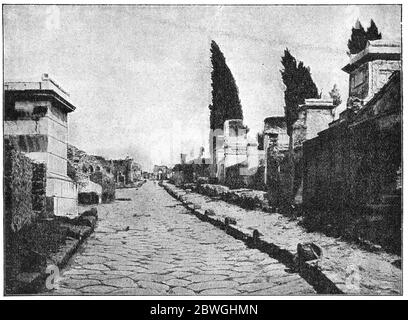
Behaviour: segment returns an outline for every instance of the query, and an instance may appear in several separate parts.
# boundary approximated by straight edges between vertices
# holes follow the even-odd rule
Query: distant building
[[[77,189],[75,183],[67,175],[68,115],[75,110],[75,106],[69,101],[69,94],[45,73],[40,82],[5,82],[4,89],[5,112],[4,117],[4,138],[9,139],[18,150],[26,154],[29,158],[46,164],[47,171],[46,176],[46,188],[47,210],[49,214],[68,216],[74,216],[78,215],[77,200]]]
[[[115,180],[118,186],[124,186],[135,182],[142,179],[142,170],[141,165],[136,162],[131,157],[126,157],[125,159],[121,159],[113,160],[114,174]]]
[[[157,180],[169,179],[168,178],[169,173],[170,175],[170,170],[167,166],[163,165],[154,165],[153,172],[153,178]]]

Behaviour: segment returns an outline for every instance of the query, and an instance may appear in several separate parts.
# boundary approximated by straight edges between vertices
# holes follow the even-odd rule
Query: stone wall
[[[112,161],[104,159],[103,157],[91,155],[88,154],[84,151],[79,149],[72,145],[68,145],[68,160],[75,169],[81,175],[89,178],[89,174],[90,175],[95,172],[102,172],[113,177],[114,166]]]
[[[100,156],[90,155],[72,145],[68,145],[68,146],[69,176],[76,181],[79,186],[79,193],[89,193],[93,192],[97,194],[103,202],[109,202],[115,200],[115,188],[114,173],[115,171],[114,162],[106,159]]]
[[[78,192],[78,202],[81,204],[98,204],[102,202],[102,186],[99,184],[95,183],[91,181],[87,181],[86,183],[82,184],[79,185]]]
[[[184,186],[186,188],[191,188],[192,191],[200,193],[208,196],[215,197],[219,197],[223,200],[230,203],[236,204],[245,208],[249,209],[253,209],[257,208],[265,210],[269,210],[269,206],[267,198],[267,193],[263,191],[254,190],[246,189],[231,189],[227,187],[222,185],[206,184],[198,184],[196,185],[192,184]]]
[[[340,121],[326,130],[320,133],[318,137],[305,142],[303,146],[304,163],[303,176],[303,203],[307,217],[312,224],[323,226],[336,225],[342,233],[347,229],[352,236],[365,238],[382,244],[398,246],[401,222],[401,198],[398,182],[402,162],[401,153],[401,103],[399,74],[387,85],[349,121]]]
[[[178,164],[174,166],[170,179],[175,185],[179,186],[186,183],[191,183],[196,182],[200,179],[206,179],[210,176],[211,164],[197,164],[193,163],[191,164]]]
[[[278,148],[281,150],[285,150],[288,149],[289,141],[289,137],[287,133],[286,121],[284,116],[278,116],[274,117],[270,117],[264,119],[264,128],[263,132],[265,136],[263,150],[267,150],[270,140],[269,135],[272,134],[277,135]]]
[[[361,204],[374,203],[379,202],[382,194],[392,193],[396,189],[397,173],[401,165],[401,118],[400,83],[395,78],[395,83],[391,84],[360,111],[352,120],[341,122],[320,133],[318,137],[304,143],[304,160],[305,164],[304,173],[305,184],[304,195],[306,205],[338,208],[347,205],[355,206]]]
[[[292,177],[290,166],[288,150],[281,151],[276,149],[271,145],[268,151],[267,164],[268,169],[266,179],[266,186],[268,193],[268,198],[271,206],[285,208],[288,204],[292,204],[295,199],[295,204],[300,204],[302,201],[302,173],[303,167],[302,148],[296,148],[294,151],[294,176]],[[293,190],[292,187],[292,179],[293,181]]]
[[[102,188],[102,201],[103,203],[107,203],[115,200],[115,181],[109,176],[101,172],[96,172],[90,175],[90,180],[94,183],[100,185]]]

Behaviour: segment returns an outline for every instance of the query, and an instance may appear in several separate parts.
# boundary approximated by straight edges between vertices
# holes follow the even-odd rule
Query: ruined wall
[[[392,192],[396,187],[396,173],[401,165],[401,102],[399,77],[384,88],[384,92],[375,96],[352,120],[340,123],[320,133],[317,138],[305,142],[304,147],[305,170],[304,175],[305,182],[304,197],[308,205],[337,208],[344,206],[341,199],[347,199],[347,204],[352,206],[379,201],[378,197],[382,194]]]
[[[103,157],[90,155],[72,145],[68,145],[69,176],[77,182],[79,186],[79,193],[89,194],[92,193],[96,194],[102,202],[112,202],[115,198],[115,193],[114,168],[113,161],[104,159]],[[81,195],[80,203],[89,202],[88,195]],[[92,196],[92,202],[94,202],[94,196]]]
[[[134,173],[132,169],[133,159],[128,158],[124,159],[113,160],[114,169],[113,173],[115,178],[116,183],[120,186],[124,186],[128,184],[130,184],[134,181],[134,177],[133,175]]]
[[[340,232],[372,241],[388,246],[398,247],[401,222],[401,190],[398,184],[402,160],[401,155],[401,106],[399,81],[388,88],[380,97],[376,97],[358,113],[352,121],[339,123],[320,133],[318,137],[305,142],[303,146],[304,161],[303,180],[303,202],[305,210],[306,222],[317,227],[335,226]]]
[[[400,125],[395,124],[392,129],[383,132],[379,130],[378,123],[373,123],[351,129],[340,127],[316,139],[310,140],[304,144],[305,165],[304,174],[304,196],[305,204],[309,206],[334,209],[346,206],[355,206],[379,201],[380,195],[391,191],[396,188],[396,174],[401,163],[401,148]]]
[[[287,150],[289,143],[289,137],[287,133],[286,122],[285,117],[281,116],[276,116],[278,117],[273,117],[265,118],[264,123],[264,131],[265,136],[264,141],[264,146],[263,150],[266,150],[270,142],[269,133],[278,134],[278,148],[281,150]]]
[[[72,145],[68,145],[68,160],[71,164],[84,178],[90,175],[95,172],[102,172],[107,175],[111,175],[113,179],[113,173],[114,169],[112,161],[104,159],[103,157],[90,155]]]
[[[107,203],[115,200],[115,181],[109,176],[108,176],[102,172],[95,172],[90,175],[90,181],[99,185],[102,187],[102,201],[103,203]]]
[[[288,150],[282,151],[271,146],[268,151],[267,164],[267,179],[266,186],[268,193],[268,198],[271,206],[276,207],[284,207],[288,204],[291,204],[298,194],[300,194],[300,199],[296,199],[296,202],[301,203],[302,201],[301,196],[303,163],[302,154],[302,148],[296,148],[294,151],[294,177],[292,174],[290,166]],[[292,187],[292,179],[293,181],[293,190]]]

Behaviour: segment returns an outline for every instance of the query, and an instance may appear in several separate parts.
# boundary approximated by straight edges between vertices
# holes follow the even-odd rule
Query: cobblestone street
[[[250,249],[243,243],[237,240],[210,224],[201,221],[192,215],[163,189],[149,181],[139,189],[118,189],[116,197],[120,199],[111,204],[98,205],[99,222],[94,234],[83,244],[83,248],[73,258],[62,274],[56,289],[45,294],[66,295],[257,295],[296,295],[315,294],[314,289],[296,273],[289,272],[285,266],[256,249]]]

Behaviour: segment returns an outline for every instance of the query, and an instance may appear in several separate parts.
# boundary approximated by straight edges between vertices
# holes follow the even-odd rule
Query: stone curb
[[[252,233],[248,230],[236,225],[228,223],[219,217],[210,215],[202,209],[196,208],[194,204],[186,201],[183,197],[184,191],[178,193],[167,186],[169,185],[163,184],[163,188],[172,196],[178,200],[191,212],[202,221],[208,222],[221,229],[235,238],[244,242],[249,246],[257,249],[269,255],[273,258],[286,265],[289,267],[294,267],[295,253],[280,247],[273,243],[266,241],[262,235],[257,235],[257,231]],[[311,284],[319,294],[344,294],[344,292],[321,270],[309,262],[302,262],[299,266],[299,275]]]
[[[83,242],[94,232],[97,221],[97,211],[95,207],[82,213],[79,218],[75,220],[75,223],[64,221],[60,224],[68,229],[68,236],[66,239],[65,244],[61,246],[57,252],[47,257],[47,266],[54,265],[61,269],[66,266],[71,257],[77,252]],[[19,295],[27,293],[36,293],[44,289],[44,285],[47,277],[51,275],[45,271],[47,270],[43,270],[40,272],[26,272],[20,273],[17,277],[17,291],[22,293],[12,293],[7,295]],[[92,217],[95,219],[87,220],[92,222],[85,226],[81,221],[82,216],[86,218]]]

